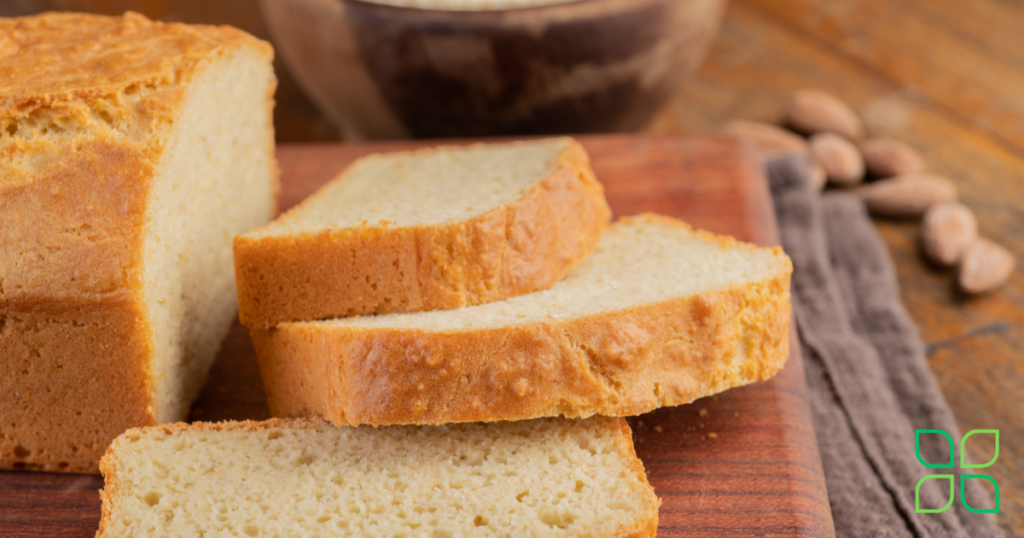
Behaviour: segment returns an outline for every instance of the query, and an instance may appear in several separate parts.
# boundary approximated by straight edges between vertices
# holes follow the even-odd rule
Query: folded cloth
[[[960,500],[960,433],[926,361],[919,335],[902,303],[890,258],[859,197],[843,193],[819,193],[811,185],[807,156],[793,154],[770,161],[766,166],[783,248],[793,260],[792,303],[806,369],[811,405],[837,537],[977,537],[1004,536],[991,515],[969,511]],[[915,430],[925,429],[946,431],[954,441],[956,455],[954,469],[927,468],[915,456]],[[920,479],[933,474],[954,475],[952,507],[940,513],[918,513],[915,506],[915,489]],[[920,486],[920,509],[942,508],[950,498],[950,481],[930,478]],[[929,463],[949,462],[951,456],[947,438],[935,433],[920,435],[920,456]],[[976,508],[991,508],[993,500],[987,491],[975,479],[965,480],[967,504]]]

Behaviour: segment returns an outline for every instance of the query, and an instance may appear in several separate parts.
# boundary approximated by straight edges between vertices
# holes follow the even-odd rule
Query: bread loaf
[[[94,472],[107,444],[129,427],[184,420],[236,312],[231,237],[268,222],[273,213],[276,181],[271,114],[274,79],[270,46],[234,28],[158,23],[131,12],[120,18],[52,12],[33,17],[0,20],[0,468]]]
[[[268,328],[285,321],[303,321],[350,315],[454,308],[488,302],[547,288],[575,268],[592,249],[611,218],[601,185],[594,178],[585,149],[569,138],[538,141],[442,148],[370,156],[357,161],[321,190],[270,224],[234,240],[241,323],[249,327]]]
[[[454,310],[356,317],[313,322],[282,323],[276,329],[251,331],[269,404],[275,417],[318,415],[336,424],[441,424],[450,422],[516,420],[547,416],[636,415],[663,406],[677,405],[774,375],[788,357],[790,260],[778,249],[757,248],[729,238],[691,230],[687,225],[666,217],[644,215],[622,220],[608,228],[592,255],[573,273],[549,289],[496,302]]]
[[[398,536],[653,537],[657,531],[659,503],[634,452],[629,428],[623,419],[596,418],[585,420],[550,419],[496,424],[468,424],[433,427],[338,428],[318,421],[275,420],[259,423],[182,424],[130,430],[114,442],[101,463],[105,479],[102,522],[96,538],[195,536],[325,536],[392,537]]]

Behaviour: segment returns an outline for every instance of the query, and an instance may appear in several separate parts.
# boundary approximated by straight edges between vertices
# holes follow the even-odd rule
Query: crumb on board
[[[656,426],[653,428],[655,432],[660,433],[663,431],[662,427],[660,426]]]
[[[702,408],[699,412],[699,416],[704,417],[708,416],[708,413],[707,409]]]
[[[708,438],[713,439],[717,439],[718,437],[717,433],[713,432],[709,432],[707,435]]]
[[[739,412],[737,411],[738,412],[734,412],[734,417],[738,417],[739,416]]]

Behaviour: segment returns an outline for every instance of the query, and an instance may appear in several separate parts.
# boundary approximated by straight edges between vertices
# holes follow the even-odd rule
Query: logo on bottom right
[[[1000,494],[998,485],[992,477],[984,474],[961,474],[959,481],[959,499],[962,505],[968,510],[975,513],[998,513],[1000,504]],[[946,431],[933,429],[915,430],[915,451],[918,461],[927,468],[942,469],[953,469],[955,465],[955,446],[952,438]],[[995,463],[999,455],[999,430],[993,429],[980,429],[969,431],[960,441],[960,469],[980,469],[989,467]],[[929,474],[920,479],[915,488],[915,513],[942,513],[952,506],[954,499],[954,486],[955,478],[953,474]],[[984,464],[972,464],[965,461],[966,452],[965,447],[967,439],[976,434],[989,434],[994,435],[994,454],[991,460]],[[994,507],[990,509],[974,508],[968,504],[965,494],[965,481],[972,479],[988,480],[994,488]],[[927,463],[921,455],[920,442],[922,434],[937,434],[945,437],[949,445],[949,463]],[[930,480],[947,480],[949,485],[949,500],[942,508],[922,508],[920,504],[920,491],[923,484]]]

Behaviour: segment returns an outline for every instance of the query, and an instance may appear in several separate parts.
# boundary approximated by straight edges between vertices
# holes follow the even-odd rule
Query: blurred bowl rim
[[[419,12],[427,15],[444,16],[448,15],[481,17],[496,16],[508,16],[512,14],[534,15],[540,12],[572,8],[584,4],[616,2],[618,0],[571,0],[544,5],[481,10],[477,9],[450,9],[428,8],[413,6],[403,6],[369,0],[337,0],[346,3],[359,4],[376,8],[406,12]],[[630,0],[631,3],[636,0]]]

